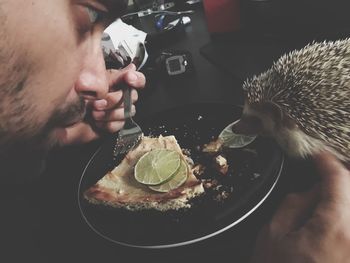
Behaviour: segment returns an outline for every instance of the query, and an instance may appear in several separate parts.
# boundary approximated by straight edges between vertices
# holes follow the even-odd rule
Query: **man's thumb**
[[[317,169],[321,178],[321,198],[325,201],[330,201],[341,202],[345,201],[350,202],[350,172],[346,169],[344,165],[332,155],[323,151],[322,153],[315,155],[314,158]]]

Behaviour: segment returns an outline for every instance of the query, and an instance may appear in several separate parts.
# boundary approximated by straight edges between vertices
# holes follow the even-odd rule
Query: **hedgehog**
[[[310,43],[301,49],[292,51],[281,56],[267,71],[246,80],[243,84],[243,88],[245,95],[245,101],[241,119],[232,129],[234,133],[245,134],[259,134],[273,137],[285,152],[292,157],[304,158],[322,151],[329,151],[344,162],[350,162],[350,38],[334,41],[314,42]]]

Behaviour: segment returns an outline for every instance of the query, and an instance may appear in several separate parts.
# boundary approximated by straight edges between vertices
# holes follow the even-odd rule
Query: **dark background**
[[[288,50],[301,47],[306,43],[314,40],[343,38],[348,35],[349,27],[347,1],[266,1],[258,2],[241,0],[241,27],[240,31],[223,34],[209,34],[206,27],[205,16],[201,5],[191,7],[197,11],[191,17],[193,23],[170,34],[158,35],[153,26],[154,18],[150,17],[132,21],[135,26],[150,33],[148,44],[151,60],[143,70],[148,79],[146,90],[140,92],[140,98],[137,104],[137,118],[141,118],[172,108],[199,102],[218,102],[239,105],[243,103],[242,83],[245,78],[258,73],[269,67],[275,59]],[[314,180],[314,169],[311,161],[287,159],[281,178],[272,194],[262,206],[242,223],[224,233],[194,245],[172,249],[154,250],[132,249],[119,246],[103,239],[90,230],[81,217],[77,202],[77,190],[80,177],[87,162],[102,142],[98,141],[82,146],[73,146],[53,151],[48,159],[46,173],[41,177],[26,184],[3,185],[0,196],[1,219],[0,230],[0,251],[5,262],[102,262],[106,261],[127,262],[208,262],[226,259],[232,262],[246,262],[251,252],[257,232],[270,218],[283,197],[289,192],[306,190]],[[160,50],[185,50],[191,53],[195,70],[194,74],[178,78],[170,79],[160,73],[153,62]],[[189,8],[179,1],[177,9]]]

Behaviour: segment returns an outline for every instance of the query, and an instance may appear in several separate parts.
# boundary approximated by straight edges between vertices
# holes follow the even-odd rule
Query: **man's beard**
[[[24,140],[19,140],[16,144],[20,143],[20,147],[21,149],[26,148],[32,150],[42,150],[47,151],[59,143],[55,135],[55,129],[60,128],[64,128],[83,120],[86,110],[85,101],[83,97],[79,97],[76,101],[72,102],[61,108],[54,111],[49,119],[45,125],[38,131],[29,138],[29,137]]]
[[[59,144],[58,138],[54,137],[56,135],[51,133],[57,128],[63,128],[68,127],[74,124],[83,120],[86,113],[86,105],[85,101],[83,97],[79,97],[74,103],[71,103],[67,106],[54,112],[49,120],[42,130],[43,136],[39,136],[43,138],[48,138],[46,144],[46,148],[50,148],[54,145]]]
[[[47,123],[31,137],[15,138],[0,151],[0,174],[5,176],[0,176],[3,180],[10,182],[22,182],[37,176],[42,172],[44,162],[49,150],[60,144],[56,136],[55,129],[66,127],[76,122],[83,120],[86,110],[85,101],[81,96],[77,100],[67,105],[63,108],[54,111]]]

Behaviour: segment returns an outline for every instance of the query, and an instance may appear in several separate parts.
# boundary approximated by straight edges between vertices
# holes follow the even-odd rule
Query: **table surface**
[[[314,179],[306,173],[312,173],[312,162],[287,159],[281,178],[272,194],[260,208],[238,226],[210,239],[189,246],[172,249],[155,250],[133,249],[119,246],[103,239],[90,230],[81,217],[77,203],[77,187],[84,167],[101,142],[97,141],[83,146],[74,146],[52,152],[48,160],[47,171],[41,179],[25,185],[7,187],[2,192],[1,206],[2,210],[0,229],[2,234],[3,244],[9,253],[15,248],[17,252],[10,255],[12,259],[21,258],[32,259],[36,262],[101,262],[109,260],[135,262],[140,259],[146,262],[205,262],[230,258],[235,262],[245,262],[250,255],[257,233],[263,224],[267,222],[283,197],[290,191],[306,189]],[[200,8],[191,17],[193,22],[187,26],[183,35],[165,47],[171,49],[183,49],[191,52],[196,70],[195,74],[186,78],[174,80],[169,80],[162,78],[155,78],[147,83],[147,88],[142,92],[137,106],[137,114],[138,118],[183,105],[200,102],[217,102],[241,105],[243,101],[242,80],[219,65],[212,63],[201,54],[201,48],[213,41],[207,31],[203,12]],[[254,61],[248,59],[245,63],[245,70],[249,72],[249,64],[255,70]],[[240,54],[240,59],[249,58],[249,52]],[[254,42],[258,47],[260,42]]]

